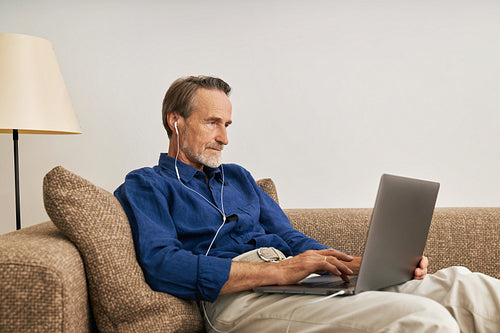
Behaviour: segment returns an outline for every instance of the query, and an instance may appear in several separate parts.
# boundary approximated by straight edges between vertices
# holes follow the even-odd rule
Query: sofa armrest
[[[72,243],[63,236],[50,221],[0,236],[0,332],[90,332],[95,331],[88,298],[86,279],[82,260],[78,251]]]
[[[424,254],[429,257],[430,262],[429,269],[431,273],[443,268],[456,265],[465,266],[472,270],[484,273],[500,279],[500,207],[490,208],[475,208],[436,208],[434,214]],[[286,209],[285,211],[294,227],[298,230],[326,245],[357,256],[362,255],[372,209],[349,208],[351,209]]]

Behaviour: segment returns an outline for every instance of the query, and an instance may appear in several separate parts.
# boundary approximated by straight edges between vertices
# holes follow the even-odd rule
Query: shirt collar
[[[204,172],[199,171],[193,167],[178,160],[177,161],[177,166],[181,180],[186,183],[190,182],[193,177],[198,173],[205,175],[210,179],[214,177],[217,180],[222,183],[221,165],[217,168],[204,167]],[[160,156],[158,165],[165,171],[169,174],[177,178],[177,174],[175,168],[175,158],[169,156],[165,153],[161,153]],[[225,180],[226,185],[228,180]]]

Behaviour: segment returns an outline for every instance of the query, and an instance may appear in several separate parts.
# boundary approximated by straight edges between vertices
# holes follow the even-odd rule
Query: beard
[[[222,154],[221,152],[224,146],[224,145],[217,143],[210,143],[212,144],[207,144],[203,152],[199,153],[194,152],[191,148],[186,145],[182,147],[184,154],[191,160],[211,168],[218,168],[222,163]],[[214,151],[210,150],[210,148],[220,149],[221,151]]]

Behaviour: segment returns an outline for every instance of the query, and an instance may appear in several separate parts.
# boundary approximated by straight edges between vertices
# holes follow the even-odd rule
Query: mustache
[[[219,143],[211,143],[207,145],[206,148],[217,149],[222,151],[224,149],[224,145]]]

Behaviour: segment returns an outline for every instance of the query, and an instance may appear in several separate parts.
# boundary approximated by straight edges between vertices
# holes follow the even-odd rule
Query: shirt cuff
[[[198,278],[197,293],[198,299],[212,302],[216,300],[219,294],[221,289],[227,280],[228,280],[232,262],[230,258],[223,258],[207,256],[198,256]]]

